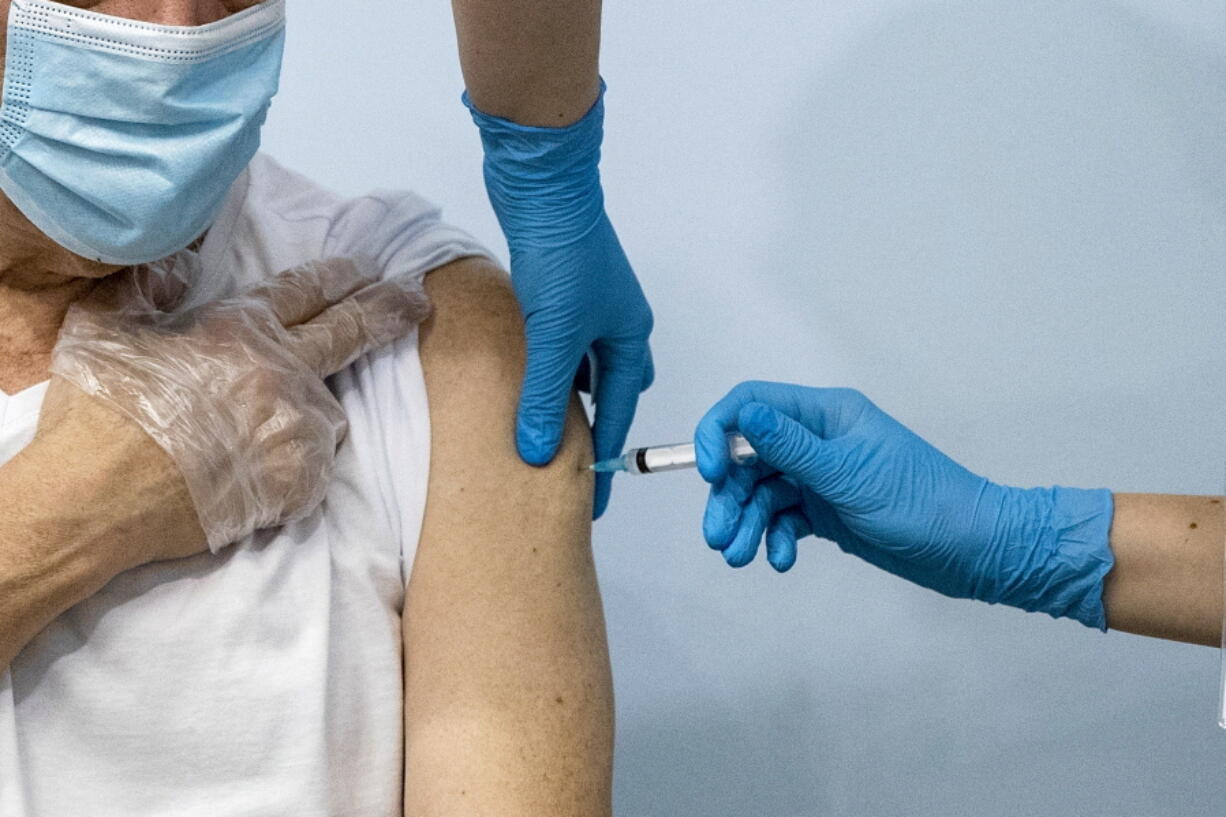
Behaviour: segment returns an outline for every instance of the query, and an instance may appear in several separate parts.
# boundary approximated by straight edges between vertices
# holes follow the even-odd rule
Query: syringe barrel
[[[691,442],[674,444],[635,449],[626,454],[627,471],[632,474],[654,473],[692,468],[696,466],[695,445]],[[739,434],[728,434],[729,452],[733,461],[739,465],[751,463],[756,459],[757,454],[747,440]]]
[[[631,473],[642,474],[693,468],[696,463],[694,443],[679,443],[638,449],[630,453],[628,465]]]

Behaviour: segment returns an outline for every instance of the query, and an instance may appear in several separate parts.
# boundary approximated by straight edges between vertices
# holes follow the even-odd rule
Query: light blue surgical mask
[[[284,39],[284,0],[271,0],[211,24],[195,27],[165,26],[100,14],[44,0],[12,0],[0,122],[0,189],[47,236],[78,255],[106,263],[128,265],[164,258],[188,245],[210,226],[232,185],[258,149],[260,129],[278,85]]]

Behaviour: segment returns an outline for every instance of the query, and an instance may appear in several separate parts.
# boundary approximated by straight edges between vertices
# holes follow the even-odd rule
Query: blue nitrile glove
[[[598,382],[593,437],[596,460],[620,455],[640,396],[654,378],[648,338],[652,328],[652,313],[604,209],[598,166],[602,136],[604,83],[600,97],[581,121],[564,128],[528,127],[482,113],[473,107],[466,93],[463,98],[480,130],[485,153],[484,170],[488,195],[510,247],[512,283],[525,319],[527,362],[517,417],[517,446],[522,459],[538,466],[552,460],[561,439],[571,387],[589,348],[595,353]],[[608,502],[612,474],[597,474],[593,517],[601,516]]]
[[[781,572],[795,563],[797,539],[813,533],[889,572],[952,597],[977,599],[1075,619],[1104,630],[1103,579],[1114,563],[1107,541],[1114,507],[1110,491],[1056,487],[1023,489],[1000,486],[961,467],[853,390],[809,388],[787,384],[751,382],[738,385],[703,417],[695,434],[699,470],[712,487],[703,526],[706,539],[734,567],[750,563],[765,531],[768,561]],[[758,464],[738,467],[730,462],[725,434],[739,429],[759,453]]]

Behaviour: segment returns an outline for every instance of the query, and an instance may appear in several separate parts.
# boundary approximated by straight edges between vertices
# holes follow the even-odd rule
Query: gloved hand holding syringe
[[[875,406],[859,392],[755,381],[741,384],[709,410],[696,427],[694,444],[637,449],[595,466],[637,474],[695,466],[712,487],[702,522],[703,537],[734,568],[750,564],[765,541],[768,561],[778,572],[789,570],[796,560],[799,541],[811,535],[836,542],[842,549],[913,582],[953,597],[972,598],[1073,618],[1092,627],[1104,628],[1103,579],[1114,563],[1108,541],[1113,509],[1112,492],[1061,487],[1026,489],[1000,485],[968,471]]]
[[[620,456],[600,461],[590,466],[590,470],[597,472],[623,472],[636,475],[695,468],[697,461],[695,445],[690,442],[630,449]],[[738,465],[752,464],[757,458],[757,454],[747,439],[737,432],[727,435],[729,452],[732,462]]]

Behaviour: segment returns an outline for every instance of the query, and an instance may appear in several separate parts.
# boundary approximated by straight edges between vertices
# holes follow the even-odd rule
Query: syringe
[[[601,461],[590,466],[590,470],[598,472],[623,472],[634,475],[655,473],[696,467],[695,445],[691,442],[631,449],[618,457]],[[757,454],[746,438],[736,433],[727,436],[730,458],[738,465],[750,464],[756,460]]]

